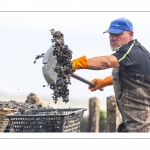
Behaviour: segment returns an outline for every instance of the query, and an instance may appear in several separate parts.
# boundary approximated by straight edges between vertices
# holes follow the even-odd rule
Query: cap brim
[[[103,34],[106,33],[119,34],[123,32],[125,30],[115,29],[109,29],[104,32],[103,33]]]

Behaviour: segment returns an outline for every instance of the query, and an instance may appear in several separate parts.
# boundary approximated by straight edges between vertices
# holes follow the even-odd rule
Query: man
[[[92,58],[87,59],[85,55],[72,61],[74,70],[81,69],[101,70],[109,68],[113,68],[112,75],[107,77],[103,79],[95,79],[91,81],[97,84],[95,87],[88,86],[91,91],[94,91],[98,89],[103,88],[109,85],[113,85],[116,99],[118,107],[122,116],[123,122],[118,128],[118,132],[150,132],[150,67],[149,69],[150,63],[150,53],[136,40],[138,39],[133,39],[134,32],[133,31],[133,25],[128,19],[124,18],[119,18],[113,21],[112,21],[108,30],[103,33],[109,33],[110,44],[111,48],[115,53],[108,56],[100,56]]]

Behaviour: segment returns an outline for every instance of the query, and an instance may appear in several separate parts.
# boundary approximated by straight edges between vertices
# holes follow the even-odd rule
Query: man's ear
[[[132,36],[133,38],[134,33],[135,32],[131,31],[129,32],[130,36]]]

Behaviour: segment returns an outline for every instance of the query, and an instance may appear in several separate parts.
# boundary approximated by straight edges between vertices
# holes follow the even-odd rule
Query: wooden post
[[[100,113],[99,100],[95,97],[91,98],[89,100],[89,111],[88,126],[88,132],[99,132],[99,125]]]
[[[111,97],[107,97],[107,121],[106,132],[117,132],[118,125],[120,124],[121,120],[120,113],[118,109],[115,96],[109,96]]]

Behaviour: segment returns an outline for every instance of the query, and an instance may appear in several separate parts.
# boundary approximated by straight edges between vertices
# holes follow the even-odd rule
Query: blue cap
[[[109,29],[102,33],[107,33],[118,34],[122,33],[124,31],[133,31],[133,26],[131,22],[125,18],[123,17],[124,18],[119,18],[111,22]]]

